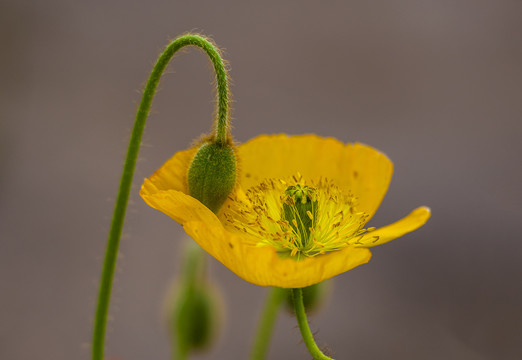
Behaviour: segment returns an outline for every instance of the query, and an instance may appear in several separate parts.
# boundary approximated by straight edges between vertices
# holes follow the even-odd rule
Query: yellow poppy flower
[[[425,207],[418,208],[402,219],[390,225],[377,229],[363,227],[374,214],[387,191],[393,171],[393,165],[385,155],[364,144],[344,144],[332,138],[323,138],[313,135],[292,136],[280,135],[262,135],[237,147],[239,170],[237,186],[216,215],[196,199],[188,195],[187,174],[188,168],[197,149],[190,149],[177,153],[149,178],[145,180],[140,193],[147,204],[176,220],[201,247],[244,280],[262,286],[275,286],[285,288],[300,288],[315,284],[368,262],[371,256],[370,247],[383,244],[418,228],[428,220],[431,211]]]

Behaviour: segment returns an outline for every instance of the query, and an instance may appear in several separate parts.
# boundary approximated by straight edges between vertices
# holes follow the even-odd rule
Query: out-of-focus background
[[[143,85],[160,50],[175,36],[192,29],[212,36],[225,51],[233,80],[234,136],[240,143],[263,133],[311,133],[370,144],[387,154],[396,164],[391,187],[371,225],[380,226],[395,221],[420,204],[432,207],[433,216],[424,228],[375,250],[372,262],[337,277],[326,308],[310,318],[319,344],[331,348],[338,359],[520,359],[522,355],[522,239],[520,229],[522,189],[522,124],[522,3],[518,1],[211,1],[40,1],[0,0],[0,359],[88,359],[94,308],[104,249],[125,150]],[[155,99],[146,130],[125,226],[112,304],[106,355],[114,360],[169,359],[170,349],[163,312],[165,296],[178,273],[184,234],[178,223],[150,208],[137,196],[140,183],[175,152],[187,148],[194,138],[209,130],[213,113],[212,72],[206,57],[194,49],[175,57]],[[218,340],[210,352],[193,359],[245,359],[247,355],[267,289],[246,283],[212,258],[210,276],[224,298],[223,323]],[[269,359],[308,359],[293,317],[280,314],[269,352]]]

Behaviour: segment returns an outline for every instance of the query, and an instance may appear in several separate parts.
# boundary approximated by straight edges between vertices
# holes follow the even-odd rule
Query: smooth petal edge
[[[162,190],[176,190],[188,193],[187,177],[188,169],[193,158],[198,149],[196,146],[188,149],[176,152],[175,154],[166,161],[147,179],[153,184],[157,191]]]
[[[389,225],[377,229],[371,232],[367,233],[355,243],[353,245],[359,248],[363,247],[366,248],[381,245],[393,240],[417,229],[424,225],[431,216],[431,208],[423,206],[416,209],[403,218]]]

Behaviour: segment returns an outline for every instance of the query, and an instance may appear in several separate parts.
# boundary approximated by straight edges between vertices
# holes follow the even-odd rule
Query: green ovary
[[[308,186],[298,184],[287,187],[283,199],[282,218],[288,222],[296,237],[296,247],[300,250],[306,249],[311,242],[311,233],[313,230],[317,219],[318,203],[316,196],[316,189]]]

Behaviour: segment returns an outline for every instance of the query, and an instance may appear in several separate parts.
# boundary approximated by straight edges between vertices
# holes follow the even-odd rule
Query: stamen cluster
[[[330,180],[322,178],[317,182],[304,180],[301,175],[297,174],[289,179],[266,179],[258,185],[248,189],[246,193],[234,195],[223,213],[225,226],[232,232],[240,232],[247,241],[256,246],[272,246],[282,255],[299,259],[305,256],[311,257],[342,249],[348,245],[355,244],[363,233],[374,230],[362,228],[369,218],[366,213],[356,211],[356,199],[351,193],[345,194]]]

